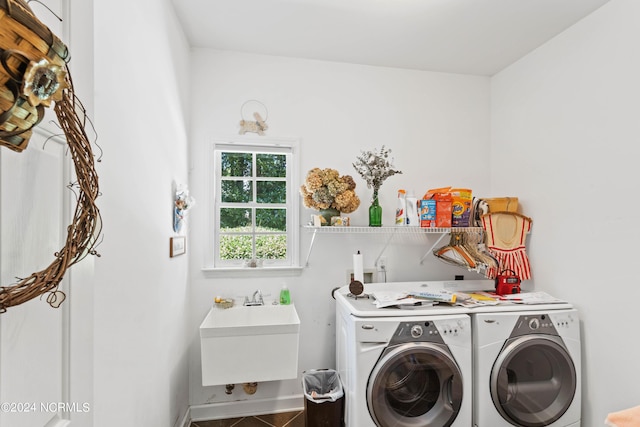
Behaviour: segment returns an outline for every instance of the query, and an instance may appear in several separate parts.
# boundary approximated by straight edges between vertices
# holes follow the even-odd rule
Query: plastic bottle
[[[290,292],[286,284],[283,284],[280,293],[280,304],[283,305],[289,305],[291,302]]]
[[[411,226],[419,226],[420,224],[419,212],[417,204],[418,202],[417,198],[414,196],[413,191],[406,196],[406,225]]]
[[[396,210],[395,225],[398,226],[402,226],[406,224],[406,192],[403,188],[398,191],[398,205]]]
[[[359,250],[358,250],[357,254],[353,254],[353,265],[354,271],[353,275],[354,277],[353,281],[358,281],[364,283],[363,259],[363,256]]]

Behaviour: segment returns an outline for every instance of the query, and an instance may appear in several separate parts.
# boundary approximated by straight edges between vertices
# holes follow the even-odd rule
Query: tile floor
[[[204,421],[196,421],[191,423],[190,427],[305,427],[305,423],[304,412],[287,412],[285,413],[271,414],[222,420]]]

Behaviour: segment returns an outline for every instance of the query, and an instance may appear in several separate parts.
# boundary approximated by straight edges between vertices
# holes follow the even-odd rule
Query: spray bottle
[[[396,210],[395,225],[400,226],[406,225],[406,192],[403,188],[398,191],[398,205]]]
[[[405,197],[406,211],[406,226],[419,226],[420,224],[419,210],[417,205],[418,201],[413,192],[411,192]]]

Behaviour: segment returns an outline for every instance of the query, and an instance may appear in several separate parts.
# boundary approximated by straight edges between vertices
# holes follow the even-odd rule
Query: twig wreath
[[[0,286],[0,313],[6,312],[7,308],[21,304],[47,293],[46,301],[53,307],[58,308],[67,296],[58,287],[67,269],[89,255],[98,255],[95,248],[102,229],[101,215],[95,201],[100,194],[94,156],[85,128],[88,119],[84,107],[75,94],[67,63],[68,53],[66,46],[43,24],[34,15],[24,0],[0,0],[0,101],[12,100],[0,104],[0,145],[19,152],[25,149],[33,129],[42,120],[43,108],[55,101],[54,110],[67,141],[77,180],[70,187],[77,190],[77,202],[72,222],[68,227],[65,246],[54,254],[56,259],[45,269],[34,273],[11,286]],[[25,120],[25,111],[27,117],[36,116],[32,121]]]

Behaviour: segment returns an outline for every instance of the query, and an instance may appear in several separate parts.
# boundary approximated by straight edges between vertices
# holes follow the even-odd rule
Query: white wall
[[[104,154],[99,170],[102,196],[99,201],[104,223],[104,242],[98,247],[101,257],[95,262],[96,270],[94,321],[94,426],[159,426],[170,427],[179,425],[188,407],[188,368],[187,345],[188,293],[187,289],[188,255],[169,259],[169,239],[172,235],[172,181],[188,183],[187,143],[188,111],[188,47],[167,1],[144,0],[135,2],[117,0],[109,2],[95,2],[95,109],[92,113]]]
[[[634,327],[637,301],[640,296],[636,271],[639,211],[637,145],[640,134],[638,102],[640,95],[640,59],[637,54],[640,37],[640,3],[633,0],[612,0],[596,12],[492,79],[492,191],[520,195],[527,212],[533,219],[530,252],[536,289],[544,290],[573,302],[581,312],[583,333],[583,426],[601,426],[607,413],[639,404],[637,385],[640,381],[640,372],[635,368],[640,357],[640,347]]]
[[[252,411],[251,401],[302,394],[300,380],[260,384],[256,395],[248,396],[238,387],[232,396],[224,395],[224,387],[201,387],[199,328],[216,295],[238,297],[252,293],[257,288],[275,297],[283,281],[288,284],[301,318],[300,372],[312,368],[335,367],[334,302],[330,295],[332,288],[347,284],[347,270],[352,268],[352,256],[359,248],[364,254],[365,268],[371,268],[386,241],[385,236],[324,235],[317,238],[308,268],[298,274],[282,275],[269,274],[257,278],[245,275],[206,274],[202,272],[208,235],[207,195],[209,191],[207,145],[217,136],[238,135],[241,105],[247,100],[256,99],[266,104],[269,114],[267,136],[301,137],[301,178],[313,167],[331,167],[354,176],[362,205],[352,216],[352,225],[367,225],[367,211],[372,193],[351,165],[361,150],[385,145],[392,149],[396,167],[404,173],[390,178],[382,186],[383,225],[392,225],[395,213],[397,188],[413,189],[420,196],[429,188],[447,185],[469,187],[479,194],[487,194],[489,178],[489,78],[413,71],[195,49],[192,56],[191,71],[193,110],[190,135],[192,194],[201,201],[190,215],[191,320],[189,329],[190,349],[190,401],[193,405],[249,399],[240,410]],[[418,261],[437,237],[395,239],[387,251],[389,280],[452,279],[455,274],[464,274],[468,278],[479,278],[477,274],[455,269],[430,256],[421,267]],[[303,262],[310,242],[310,234],[303,231],[301,241]],[[302,220],[307,221],[312,212],[300,203]],[[217,408],[215,415],[220,416],[224,408]]]

